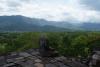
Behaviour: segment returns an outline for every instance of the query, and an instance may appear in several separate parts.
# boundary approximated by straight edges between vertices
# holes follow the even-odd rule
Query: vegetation
[[[48,32],[44,34],[47,36],[48,41],[48,45],[54,48],[58,51],[60,55],[62,55],[70,57],[87,57],[91,52],[94,47],[100,47],[100,32]],[[39,32],[25,32],[23,33],[0,33],[0,54],[3,55],[1,54],[6,54],[10,52],[16,51],[20,51],[32,48],[39,48],[39,39],[41,35],[41,33]]]

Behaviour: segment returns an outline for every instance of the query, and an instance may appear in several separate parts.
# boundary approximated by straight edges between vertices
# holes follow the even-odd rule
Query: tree
[[[74,54],[77,56],[86,57],[88,55],[89,51],[88,43],[88,39],[85,35],[81,35],[79,36],[74,39],[73,38],[72,45],[74,49]]]

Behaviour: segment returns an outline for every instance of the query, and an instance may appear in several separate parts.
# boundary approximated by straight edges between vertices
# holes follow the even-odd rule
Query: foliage
[[[100,32],[45,32],[46,38],[47,36],[48,41],[47,45],[49,45],[49,46],[54,48],[58,51],[60,55],[64,55],[70,57],[87,57],[91,52],[91,51],[95,46],[100,47]],[[0,54],[4,54],[14,51],[19,51],[26,50],[32,48],[39,48],[39,40],[42,33],[43,32],[21,32],[23,33],[19,32],[20,33],[16,32],[14,33],[0,33]]]

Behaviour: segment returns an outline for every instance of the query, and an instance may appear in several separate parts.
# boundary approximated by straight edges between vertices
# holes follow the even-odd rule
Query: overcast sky
[[[1,17],[3,15],[21,15],[34,18],[40,18],[52,21],[66,21],[81,22],[99,22],[100,20],[100,0],[0,0],[0,13]]]

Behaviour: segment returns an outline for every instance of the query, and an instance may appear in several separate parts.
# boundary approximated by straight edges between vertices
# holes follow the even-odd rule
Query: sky
[[[0,0],[0,16],[5,15],[21,15],[33,18],[37,18],[44,19],[51,21],[62,21],[77,22],[99,22],[100,20],[100,0]]]

